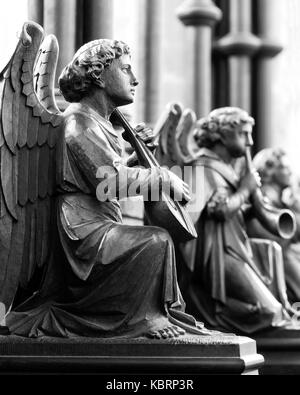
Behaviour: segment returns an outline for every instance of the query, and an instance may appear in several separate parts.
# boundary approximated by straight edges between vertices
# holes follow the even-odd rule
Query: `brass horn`
[[[260,188],[258,188],[251,194],[251,202],[257,218],[262,225],[270,232],[274,235],[286,240],[291,239],[295,235],[296,229],[296,221],[295,216],[291,210],[285,209],[279,209],[272,206],[263,195],[263,194]],[[250,147],[247,147],[246,154],[246,165],[249,171],[253,171],[252,159],[250,149]]]

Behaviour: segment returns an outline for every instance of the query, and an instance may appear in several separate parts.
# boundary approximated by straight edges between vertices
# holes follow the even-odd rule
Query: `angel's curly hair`
[[[63,70],[59,78],[59,88],[65,99],[69,102],[79,102],[83,97],[87,95],[93,85],[100,81],[102,77],[102,73],[104,69],[109,67],[114,59],[117,59],[126,54],[130,55],[130,49],[124,42],[120,41],[105,39],[99,39],[88,43],[83,46],[77,51],[72,60]]]
[[[286,156],[287,154],[283,149],[279,148],[268,148],[262,150],[257,153],[253,159],[253,164],[255,168],[259,173],[263,184],[266,184],[271,182],[274,174],[277,172],[277,168],[282,158]]]
[[[230,131],[238,125],[245,124],[249,124],[254,125],[255,123],[254,119],[245,111],[239,108],[235,107],[224,107],[215,110],[210,113],[208,117],[200,119],[197,123],[194,133],[194,137],[199,147],[211,148],[215,146],[217,142],[221,140],[222,135]]]

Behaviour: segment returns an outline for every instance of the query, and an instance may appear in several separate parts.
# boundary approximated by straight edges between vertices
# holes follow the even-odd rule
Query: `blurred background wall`
[[[47,33],[53,33],[57,35],[61,49],[59,69],[70,60],[75,50],[86,41],[101,37],[114,37],[127,42],[132,49],[134,65],[140,84],[136,102],[127,109],[134,123],[143,120],[153,125],[169,101],[177,101],[195,110],[198,117],[205,115],[213,106],[237,105],[249,110],[257,120],[256,135],[256,150],[267,146],[282,147],[287,151],[295,167],[300,170],[300,77],[300,0],[83,0],[8,0],[1,3],[0,43],[1,49],[0,62],[2,68],[11,55],[23,22],[29,19],[41,23]]]

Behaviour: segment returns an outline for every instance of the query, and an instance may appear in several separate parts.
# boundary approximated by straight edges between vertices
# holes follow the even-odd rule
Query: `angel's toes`
[[[147,337],[148,337],[152,339],[161,339],[162,337],[160,333],[158,332],[160,331],[151,331],[153,332],[149,332],[147,333]]]
[[[161,335],[161,338],[165,339],[169,338],[169,332],[167,328],[165,329],[163,329],[159,330],[159,334]]]
[[[184,335],[185,335],[186,331],[183,329],[177,326],[172,326],[171,328],[175,336],[178,337]]]

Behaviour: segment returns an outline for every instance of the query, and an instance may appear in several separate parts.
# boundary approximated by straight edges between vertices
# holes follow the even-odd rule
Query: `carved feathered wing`
[[[44,40],[43,28],[31,22],[24,25],[17,47],[9,63],[0,75],[0,302],[5,304],[7,311],[12,304],[19,286],[25,290],[33,287],[38,283],[39,275],[51,257],[52,249],[52,232],[55,228],[54,200],[57,166],[56,153],[59,139],[62,116],[55,103],[54,96],[54,80],[58,55],[58,45],[55,36],[49,36]]]
[[[191,110],[187,109],[183,111],[182,106],[177,103],[170,103],[159,119],[154,128],[154,133],[157,137],[158,143],[158,147],[156,151],[156,156],[160,164],[166,166],[171,167],[176,165],[179,166],[183,166],[193,161],[195,157],[197,149],[196,143],[193,137],[193,133],[196,121],[196,114]]]

